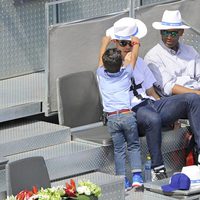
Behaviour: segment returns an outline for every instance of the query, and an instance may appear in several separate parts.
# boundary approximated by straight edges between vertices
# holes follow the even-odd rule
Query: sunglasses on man
[[[141,43],[136,42],[132,42],[127,40],[118,40],[119,45],[122,47],[124,47],[128,45],[131,47],[132,47],[137,44],[141,45],[139,44]]]
[[[131,47],[133,47],[133,45],[131,41],[125,40],[118,40],[119,45],[122,47],[124,47],[128,45]]]
[[[179,31],[171,31],[165,30],[161,30],[161,34],[163,37],[167,37],[170,36],[174,38],[179,36]]]

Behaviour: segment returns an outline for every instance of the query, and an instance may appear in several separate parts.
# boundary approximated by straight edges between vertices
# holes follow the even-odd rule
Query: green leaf
[[[77,198],[77,200],[90,200],[90,197],[85,195],[79,195]]]
[[[85,195],[81,194],[83,195],[79,195],[77,198],[77,200],[98,200],[98,198],[96,196],[92,195],[89,196]]]

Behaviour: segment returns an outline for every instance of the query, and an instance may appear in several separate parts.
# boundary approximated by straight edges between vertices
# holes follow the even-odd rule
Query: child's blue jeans
[[[114,147],[114,153],[115,165],[116,175],[125,175],[126,173],[125,167],[126,165],[126,148],[129,161],[131,166],[132,172],[140,172],[141,170],[141,156],[139,139],[137,126],[136,122],[135,113],[133,112],[128,112],[130,113],[125,113],[115,114],[108,116],[108,123],[107,123],[109,134],[110,132],[113,141]]]

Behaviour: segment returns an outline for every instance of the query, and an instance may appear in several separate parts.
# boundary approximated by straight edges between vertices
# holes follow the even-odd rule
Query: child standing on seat
[[[131,111],[131,99],[130,94],[131,78],[136,61],[138,56],[139,44],[139,39],[136,37],[131,37],[131,41],[127,41],[127,44],[133,46],[130,60],[127,62],[129,63],[126,67],[126,58],[124,64],[122,59],[121,51],[115,48],[107,49],[107,48],[111,41],[111,36],[104,36],[102,41],[99,58],[99,66],[97,70],[97,75],[99,87],[102,98],[104,110],[107,114],[108,122],[107,124],[109,133],[110,133],[113,141],[114,147],[114,154],[116,175],[121,175],[125,177],[125,192],[133,187],[143,186],[143,182],[141,174],[141,158],[139,138],[138,133],[135,115],[135,113]],[[126,176],[126,148],[130,163],[133,176],[132,177],[132,185],[129,181]]]

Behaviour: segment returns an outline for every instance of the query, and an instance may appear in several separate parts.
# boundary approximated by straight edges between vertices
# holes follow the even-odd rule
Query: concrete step
[[[0,122],[4,122],[9,120],[13,120],[24,117],[28,116],[32,116],[43,112],[45,111],[41,109],[44,108],[44,104],[42,107],[42,102],[44,102],[45,98],[44,92],[45,90],[45,78],[46,76],[45,71],[39,71],[41,72],[32,73],[20,76],[5,79],[0,81],[0,97],[1,95],[0,102]]]
[[[107,162],[106,159],[104,149],[102,146],[95,143],[89,142],[83,142],[69,141],[64,143],[46,147],[44,148],[34,150],[16,154],[4,157],[11,161],[13,161],[28,157],[35,156],[43,156],[45,160],[51,181],[61,180],[67,177],[76,176],[76,175],[98,170],[104,166],[104,163]],[[6,191],[6,185],[5,170],[0,170],[0,193]]]
[[[0,170],[0,200],[6,199],[5,198],[6,185],[5,178],[6,180],[5,175],[5,168],[4,170]]]
[[[88,181],[88,180],[100,186],[102,191],[102,195],[99,198],[99,200],[123,200],[125,199],[124,184],[124,178],[122,177],[112,175],[104,173],[98,172],[91,172],[93,173],[88,173],[83,175],[72,177],[76,183],[76,185],[78,185],[78,181]],[[69,177],[69,179],[65,179],[61,181],[52,182],[51,184],[52,188],[54,186],[64,186],[64,188],[67,181],[69,184],[70,179]],[[1,192],[0,195],[0,200],[1,200],[5,199],[6,195],[6,185],[4,188],[4,192]]]
[[[0,122],[6,122],[4,121],[14,120],[16,119],[25,117],[38,114],[42,112],[41,111],[42,102],[41,102],[37,101],[39,102],[34,102],[26,103],[18,105],[11,106],[3,108],[0,108]]]
[[[14,121],[7,123],[1,125],[0,130],[0,156],[7,156],[18,153],[32,150],[40,148],[54,145],[62,143],[71,140],[70,128],[42,121],[36,121],[25,120],[21,121]]]
[[[86,140],[101,144],[104,146],[111,146],[113,145],[111,137],[109,133],[108,134],[107,126],[105,126],[101,123],[92,123],[94,124],[90,124],[90,125],[73,128],[71,130],[72,138],[77,141],[80,139]]]
[[[99,197],[99,200],[123,200],[125,199],[124,184],[124,178],[122,177],[112,175],[99,172],[93,172],[95,173],[91,173],[79,176],[72,178],[75,180],[76,184],[81,180],[85,181],[89,180],[94,183],[100,186],[102,191],[102,196]],[[57,186],[61,185],[65,186],[66,181],[67,182],[69,182],[70,179],[64,179],[66,180],[59,181],[52,183],[52,186]]]
[[[103,150],[100,145],[90,142],[81,142],[71,141],[60,144],[51,146],[22,153],[10,155],[5,157],[10,161],[13,161],[24,158],[34,156],[43,156],[45,160],[47,166],[51,181],[75,175],[99,169],[102,166],[106,159],[103,158],[104,154]]]

